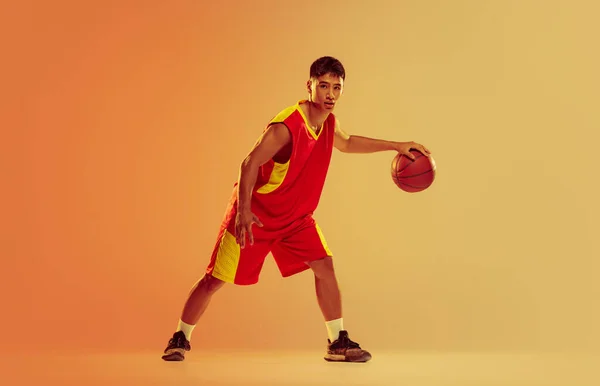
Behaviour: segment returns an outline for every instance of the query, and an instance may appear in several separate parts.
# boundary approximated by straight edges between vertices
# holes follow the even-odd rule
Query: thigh
[[[278,267],[283,277],[294,275],[309,268],[308,263],[312,261],[319,260],[332,255],[321,229],[317,223],[311,219],[307,224],[272,245],[272,253]]]

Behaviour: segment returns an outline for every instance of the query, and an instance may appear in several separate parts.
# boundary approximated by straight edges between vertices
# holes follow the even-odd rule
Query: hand
[[[412,142],[400,142],[396,143],[396,150],[400,153],[406,156],[413,161],[415,159],[414,155],[409,151],[415,149],[423,154],[423,155],[428,156],[430,155],[430,151],[422,145],[411,141]]]
[[[254,244],[254,239],[252,229],[252,224],[256,224],[257,226],[262,227],[263,225],[256,215],[249,210],[242,210],[237,212],[235,223],[236,242],[240,245],[243,250],[246,245],[246,236],[247,234],[251,246]]]

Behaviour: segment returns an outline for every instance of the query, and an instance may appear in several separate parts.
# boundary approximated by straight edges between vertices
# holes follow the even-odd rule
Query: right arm
[[[253,244],[252,223],[257,223],[260,227],[261,223],[251,211],[251,204],[252,192],[256,183],[259,169],[264,164],[274,157],[279,151],[291,141],[291,134],[285,125],[281,123],[277,123],[268,127],[257,141],[252,149],[243,161],[240,167],[238,186],[238,213],[236,223],[236,237],[243,249],[245,242],[245,234],[248,233],[251,245]]]

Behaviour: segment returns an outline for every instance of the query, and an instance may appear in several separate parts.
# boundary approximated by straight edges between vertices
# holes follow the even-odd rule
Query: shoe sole
[[[172,354],[162,356],[162,359],[166,361],[182,361],[186,358],[180,354],[176,353]]]
[[[332,355],[326,355],[323,359],[329,362],[336,362],[357,363],[365,363],[372,359],[371,355],[367,356],[363,356],[357,358],[347,357],[343,355],[336,355],[330,354]]]
[[[183,361],[185,358],[184,349],[176,348],[168,350],[167,351],[162,357],[163,360],[168,361]]]

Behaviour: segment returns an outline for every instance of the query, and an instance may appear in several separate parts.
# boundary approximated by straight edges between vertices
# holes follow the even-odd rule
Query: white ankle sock
[[[187,340],[191,342],[191,338],[192,332],[195,327],[195,325],[191,325],[187,324],[180,319],[177,328],[176,332],[181,331],[185,334]]]
[[[328,334],[329,340],[332,342],[339,338],[339,331],[343,330],[343,318],[339,318],[339,319],[332,320],[330,321],[326,321],[326,326]]]

